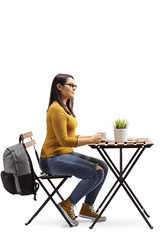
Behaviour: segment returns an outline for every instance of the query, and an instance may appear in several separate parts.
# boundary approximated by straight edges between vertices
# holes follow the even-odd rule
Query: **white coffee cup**
[[[97,132],[97,134],[101,134],[102,136],[102,141],[105,141],[106,139],[106,132]]]

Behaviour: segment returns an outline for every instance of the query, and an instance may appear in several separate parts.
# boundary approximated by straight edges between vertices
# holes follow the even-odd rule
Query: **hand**
[[[96,135],[92,135],[91,138],[91,143],[97,143],[101,142],[102,138],[102,134],[94,134]]]

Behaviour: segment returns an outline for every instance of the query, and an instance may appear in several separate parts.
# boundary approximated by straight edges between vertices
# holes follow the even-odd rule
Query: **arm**
[[[83,146],[88,144],[92,144],[99,143],[100,142],[102,138],[101,134],[94,134],[96,135],[88,136],[80,136],[78,137],[77,148],[79,146]]]
[[[52,114],[51,117],[52,126],[54,130],[56,137],[59,143],[62,147],[76,147],[77,145],[77,140],[78,136],[69,137],[67,131],[67,113],[66,113],[61,109],[63,108],[56,108]]]
[[[83,136],[79,135],[78,137],[82,139],[83,137],[83,139],[86,138],[90,138],[92,136]]]

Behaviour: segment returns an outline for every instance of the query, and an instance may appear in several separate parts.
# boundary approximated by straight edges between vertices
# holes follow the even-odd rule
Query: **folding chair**
[[[33,168],[33,171],[35,178],[48,196],[46,200],[44,202],[39,208],[25,225],[28,225],[39,213],[46,205],[49,201],[50,199],[55,206],[64,218],[71,228],[73,226],[71,222],[67,219],[63,212],[60,208],[59,206],[53,198],[54,195],[57,194],[59,194],[58,195],[62,201],[64,200],[62,196],[59,192],[60,187],[64,184],[67,179],[73,177],[70,175],[50,175],[43,173],[39,175],[41,176],[37,176]],[[22,142],[23,142],[26,149],[32,146],[33,146],[35,153],[36,156],[39,164],[39,157],[35,147],[36,142],[32,138],[33,135],[32,132],[27,132],[29,133],[22,134],[20,135]],[[54,190],[50,193],[42,182],[44,180],[48,181],[52,187],[53,189]],[[55,187],[55,186],[52,181],[56,179],[61,179],[60,183]],[[30,141],[26,142],[27,137],[28,138],[30,138]],[[29,152],[28,153],[30,156]]]

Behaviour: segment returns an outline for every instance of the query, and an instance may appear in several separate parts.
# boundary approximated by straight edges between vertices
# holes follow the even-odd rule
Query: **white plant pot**
[[[126,142],[127,140],[127,130],[129,129],[126,128],[124,129],[114,129],[115,142]]]

